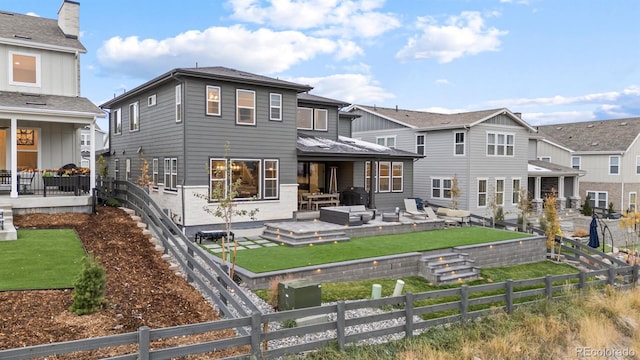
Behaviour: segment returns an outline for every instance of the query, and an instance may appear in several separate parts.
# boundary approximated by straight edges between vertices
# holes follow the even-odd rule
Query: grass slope
[[[531,235],[514,232],[480,227],[459,227],[461,228],[428,231],[358,238],[345,242],[302,247],[268,247],[238,251],[236,261],[237,265],[257,273],[330,263],[411,252],[425,251],[450,247],[476,244],[527,237]]]
[[[50,229],[46,230],[18,230],[18,241],[0,241],[0,290],[48,289],[53,288],[71,288],[81,269],[81,260],[85,253],[75,231],[71,229]]]

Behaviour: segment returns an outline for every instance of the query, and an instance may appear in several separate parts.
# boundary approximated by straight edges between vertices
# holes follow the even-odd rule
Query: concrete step
[[[451,273],[455,273],[466,272],[471,270],[475,267],[467,265],[466,265],[461,265],[457,266],[454,266],[442,268],[434,269],[433,272],[436,275],[445,275]]]
[[[468,271],[466,272],[462,272],[454,274],[444,275],[439,277],[438,282],[440,284],[454,283],[460,281],[465,281],[474,280],[478,278],[480,272],[472,271]]]
[[[427,262],[427,266],[432,269],[436,270],[437,269],[453,267],[463,265],[473,265],[475,262],[475,260],[466,258],[457,258],[455,259],[449,259],[442,261],[431,261]]]
[[[261,237],[276,243],[282,243],[291,246],[307,246],[313,244],[317,244],[315,245],[330,243],[348,241],[351,239],[347,236],[343,236],[323,237],[320,239],[314,238],[303,240],[294,239],[289,237],[279,237],[267,234],[263,234]]]
[[[447,253],[436,254],[430,255],[425,255],[421,257],[421,260],[428,262],[443,262],[447,261],[445,260],[462,258],[468,256],[468,254],[464,253],[449,252]]]

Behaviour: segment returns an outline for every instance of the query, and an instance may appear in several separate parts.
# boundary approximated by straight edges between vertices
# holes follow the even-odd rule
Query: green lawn
[[[358,259],[413,252],[425,251],[456,246],[476,244],[511,239],[527,237],[531,235],[509,231],[478,227],[461,227],[459,228],[377,236],[351,239],[351,241],[311,246],[297,247],[280,246],[276,247],[267,247],[238,251],[236,261],[237,265],[257,273]]]
[[[49,229],[47,230],[18,230],[18,240],[12,241],[0,241],[0,290],[48,289],[55,288],[67,288],[72,287],[75,280],[81,270],[81,260],[85,254],[83,247],[74,230],[70,229]]]

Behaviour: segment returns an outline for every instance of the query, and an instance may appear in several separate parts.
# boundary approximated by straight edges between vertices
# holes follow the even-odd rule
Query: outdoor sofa
[[[460,224],[465,225],[470,225],[470,211],[466,210],[460,210],[441,207],[436,210],[436,215],[441,219],[445,220],[454,221]]]
[[[375,217],[375,212],[372,210],[367,210],[364,205],[354,205],[350,206],[344,206],[326,207],[320,208],[320,220],[326,222],[342,225],[351,225],[349,226],[361,225],[364,223],[368,223],[371,219]]]

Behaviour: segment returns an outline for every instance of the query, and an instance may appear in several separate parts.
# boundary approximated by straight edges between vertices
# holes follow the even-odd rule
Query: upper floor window
[[[395,143],[396,137],[394,136],[384,136],[382,137],[376,137],[376,143],[379,145],[385,146],[391,148],[395,148],[396,144]]]
[[[313,109],[309,108],[298,107],[297,112],[297,128],[304,130],[313,130]]]
[[[129,113],[130,131],[135,131],[139,130],[139,104],[140,103],[136,102],[129,105]]]
[[[640,175],[640,156],[637,156],[636,159],[636,174],[639,175]]]
[[[148,107],[151,107],[156,105],[156,101],[157,97],[156,94],[154,94],[150,96],[149,95],[147,103]]]
[[[420,155],[425,155],[425,135],[416,135],[416,153]]]
[[[39,87],[41,82],[40,67],[40,56],[36,54],[32,54],[9,51],[9,55],[10,67],[9,66],[10,74],[9,83],[12,85],[17,85]]]
[[[610,156],[609,159],[609,175],[619,175],[620,173],[620,156]]]
[[[455,132],[454,135],[454,155],[465,155],[465,133],[463,132]]]
[[[514,134],[495,133],[487,133],[487,156],[514,156]]]
[[[182,97],[181,86],[180,84],[175,86],[175,116],[176,122],[181,122],[182,108]]]
[[[84,146],[90,146],[91,144],[91,138],[90,134],[81,134],[81,145]]]
[[[270,120],[274,120],[278,121],[282,120],[282,95],[277,93],[271,93],[270,96]]]
[[[255,125],[255,91],[238,89],[236,90],[237,102],[237,112],[236,123],[244,125]]]
[[[121,110],[119,107],[118,109],[114,109],[112,112],[112,117],[114,129],[114,134],[121,134],[122,128]]]
[[[549,163],[551,162],[551,157],[547,156],[541,156],[537,158],[539,159],[538,160]]]
[[[574,169],[580,169],[581,167],[581,157],[579,156],[572,156],[571,159],[571,167]]]
[[[325,109],[315,109],[314,114],[314,129],[316,130],[327,131],[328,127],[328,111]]]
[[[213,115],[218,116],[221,114],[220,99],[220,87],[214,86],[206,86],[206,104],[207,102],[206,113],[208,115]]]

